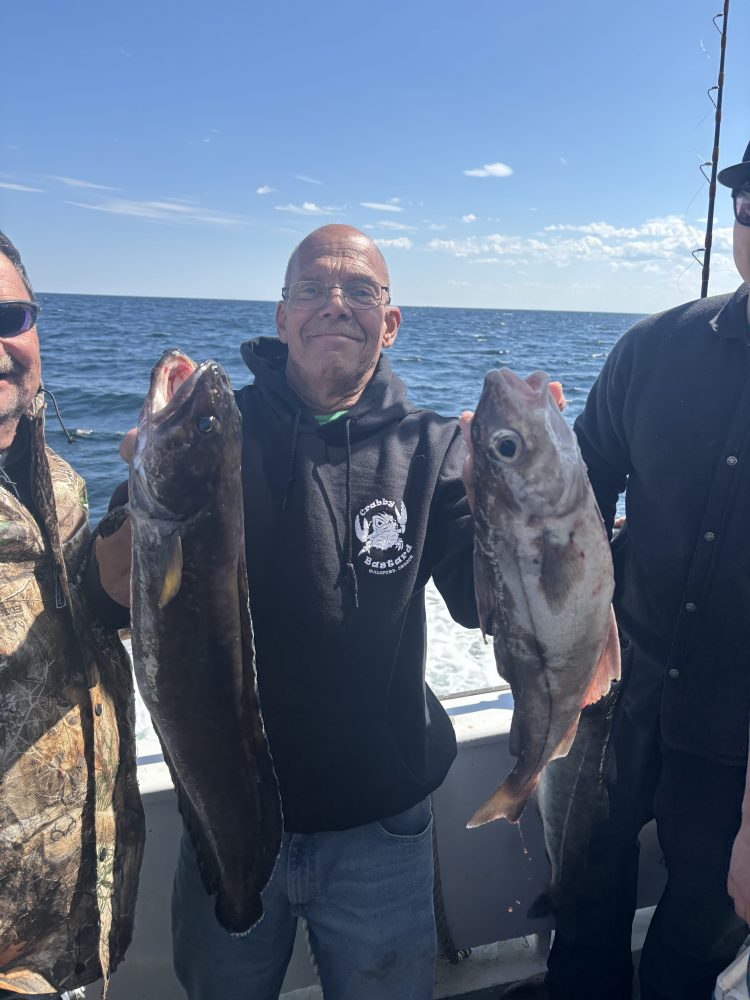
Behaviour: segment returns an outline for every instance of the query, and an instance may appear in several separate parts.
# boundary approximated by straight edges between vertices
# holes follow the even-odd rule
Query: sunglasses
[[[32,302],[18,300],[16,301],[0,301],[0,338],[12,337],[29,331],[35,324],[41,307]]]
[[[734,215],[737,222],[741,225],[750,227],[750,189],[741,189],[733,192]]]

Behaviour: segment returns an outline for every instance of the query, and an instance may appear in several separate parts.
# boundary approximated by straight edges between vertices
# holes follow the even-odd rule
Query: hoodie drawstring
[[[352,586],[355,606],[358,609],[358,586],[356,573],[353,561],[353,528],[351,494],[351,462],[350,419],[345,417],[345,435],[347,464],[346,469],[346,490],[347,558],[346,566]]]
[[[293,424],[287,482],[284,496],[281,508],[282,513],[285,510],[291,491],[294,481],[294,471],[296,455],[298,431],[300,421],[303,409],[299,408],[296,412]]]

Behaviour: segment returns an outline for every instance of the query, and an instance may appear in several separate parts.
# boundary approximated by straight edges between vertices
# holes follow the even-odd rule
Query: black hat
[[[718,173],[718,178],[719,182],[728,187],[733,189],[737,189],[750,186],[750,142],[744,153],[742,162],[725,168]]]

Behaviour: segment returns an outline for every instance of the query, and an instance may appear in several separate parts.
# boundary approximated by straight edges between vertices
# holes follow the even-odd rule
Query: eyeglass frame
[[[328,286],[323,282],[316,279],[301,279],[281,288],[282,300],[292,308],[303,310],[307,307],[303,305],[297,305],[290,300],[289,295],[290,290],[295,284],[314,283],[320,285],[326,289],[326,297],[322,304],[313,308],[319,309],[328,303],[331,297],[331,291],[336,288],[340,290],[343,301],[351,308],[357,311],[364,311],[377,308],[391,303],[389,286],[384,286],[373,279],[367,278],[354,278],[344,284],[348,284],[361,280],[366,281],[379,288],[381,298],[380,302],[374,305],[362,306],[354,306],[346,299],[343,285],[339,284]],[[383,292],[386,292],[387,300],[383,302]]]
[[[736,222],[743,227],[750,227],[750,221],[746,222],[739,219],[737,209],[737,200],[738,196],[741,196],[750,202],[750,187],[746,186],[732,190],[732,197],[734,216]]]
[[[29,327],[25,330],[19,330],[4,334],[0,334],[0,338],[10,338],[21,335],[28,332],[35,327],[40,313],[42,312],[42,307],[37,303],[31,300],[0,300],[0,311],[5,307],[20,307],[28,309],[33,313],[33,321]]]

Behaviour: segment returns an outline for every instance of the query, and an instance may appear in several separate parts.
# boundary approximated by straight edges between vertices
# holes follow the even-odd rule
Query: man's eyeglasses
[[[6,338],[15,336],[29,331],[36,323],[40,308],[36,303],[19,300],[0,301],[0,338]]]
[[[327,302],[333,289],[340,289],[344,302],[351,308],[355,310],[371,309],[390,302],[389,288],[369,279],[353,279],[340,285],[328,286],[323,282],[312,280],[294,282],[287,287],[282,288],[282,299],[291,306],[300,309],[319,309]]]
[[[733,190],[733,199],[735,219],[741,225],[746,226],[750,226],[750,189]]]

